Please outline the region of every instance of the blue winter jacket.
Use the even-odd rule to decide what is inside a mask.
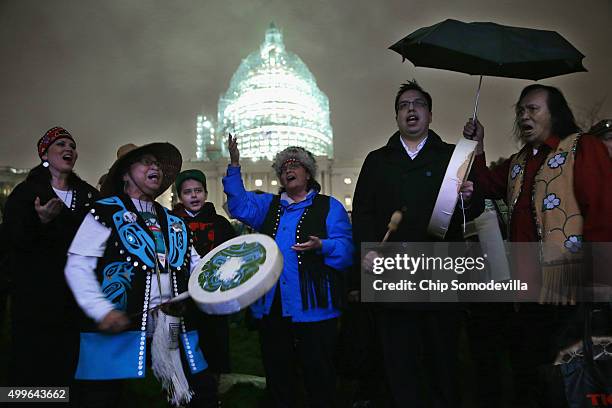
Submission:
[[[307,322],[320,321],[340,316],[340,311],[329,303],[330,307],[324,308],[319,307],[303,310],[300,292],[300,284],[296,251],[290,248],[296,244],[296,226],[305,208],[311,206],[317,191],[311,191],[304,200],[298,203],[289,203],[285,195],[281,196],[281,217],[275,240],[284,258],[284,265],[279,281],[265,296],[263,302],[258,301],[250,307],[256,319],[269,314],[276,288],[280,286],[283,316],[291,317],[293,322]],[[240,167],[228,166],[227,175],[223,178],[224,190],[228,198],[228,207],[232,216],[259,231],[265,219],[274,195],[268,193],[260,194],[246,191],[241,178]],[[330,196],[330,206],[326,221],[327,233],[328,238],[322,240],[321,253],[324,257],[325,264],[335,269],[346,272],[352,264],[353,254],[352,232],[347,212],[339,201]]]

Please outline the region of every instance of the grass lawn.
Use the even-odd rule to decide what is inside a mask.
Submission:
[[[247,329],[243,312],[230,318],[230,348],[232,373],[222,377],[221,382],[223,408],[267,408],[264,402],[264,374],[261,360],[259,340],[257,331]],[[118,408],[154,408],[169,407],[161,391],[161,387],[153,376],[149,375],[145,380],[130,381],[125,390],[125,395],[121,404]],[[461,368],[460,384],[463,391],[463,400],[462,407],[476,407],[474,392],[475,384],[474,368],[467,350],[467,339],[464,332],[460,342],[460,353],[459,357]],[[4,307],[0,298],[0,385],[7,384],[7,371],[10,346],[9,335],[9,309]],[[338,378],[337,401],[340,408],[349,408],[352,397],[359,391],[360,385],[354,380],[346,378]],[[501,372],[500,376],[504,379],[505,397],[509,391],[509,380],[510,374],[509,369],[505,372]],[[500,406],[503,406],[504,396],[500,396]],[[381,401],[373,407],[384,407]],[[376,377],[368,380],[375,381]],[[382,395],[384,399],[384,385]]]

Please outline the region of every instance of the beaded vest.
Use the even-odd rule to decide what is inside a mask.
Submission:
[[[540,253],[542,274],[542,288],[540,296],[540,303],[575,304],[577,292],[581,286],[584,270],[582,247],[583,218],[574,193],[574,164],[577,144],[581,134],[573,134],[560,141],[558,147],[549,153],[535,176],[531,202],[538,238],[542,245]],[[510,218],[523,186],[523,178],[530,147],[526,146],[512,158],[508,178],[507,201],[510,206],[509,210]]]
[[[340,306],[342,290],[342,276],[341,272],[325,264],[323,255],[315,251],[297,252],[300,285],[300,291],[303,310],[320,307],[327,308],[330,304],[336,307]],[[325,195],[317,194],[313,197],[312,205],[304,209],[296,229],[296,243],[307,242],[309,236],[316,236],[321,239],[327,238],[326,220],[330,206],[330,197]],[[268,212],[260,230],[260,232],[275,238],[283,209],[280,203],[280,195],[276,195],[271,202]]]

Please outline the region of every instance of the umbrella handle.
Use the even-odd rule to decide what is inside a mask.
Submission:
[[[472,120],[475,123],[477,115],[478,105],[480,92],[483,78],[483,77],[481,74],[478,87],[476,95],[474,108]]]

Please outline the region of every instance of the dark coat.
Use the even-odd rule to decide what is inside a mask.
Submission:
[[[214,205],[210,202],[206,202],[203,206],[202,210],[194,217],[189,216],[186,212],[182,204],[177,204],[172,212],[183,219],[193,234],[194,246],[200,256],[204,256],[211,250],[227,240],[234,238],[237,234],[228,220],[224,217],[217,214]]]
[[[362,167],[356,186],[353,202],[353,237],[359,257],[361,242],[381,242],[385,234],[390,218],[394,211],[401,210],[404,214],[398,230],[390,235],[389,242],[421,242],[440,241],[437,237],[428,234],[427,229],[444,176],[455,146],[445,142],[434,132],[430,129],[427,141],[414,160],[409,157],[400,140],[399,131],[392,135],[386,145],[368,154]],[[462,232],[463,215],[458,206],[453,215],[444,241],[463,241]],[[484,201],[475,194],[466,215],[467,220],[471,220],[480,214],[484,208]],[[360,261],[356,261],[352,281],[353,288],[359,286],[359,269]]]
[[[386,145],[368,154],[361,170],[354,195],[352,216],[355,243],[368,242],[381,242],[386,232],[390,217],[395,210],[403,211],[403,218],[398,230],[390,236],[389,242],[400,242],[405,241],[420,242],[439,241],[436,237],[427,234],[427,228],[444,175],[455,146],[444,142],[436,133],[430,130],[429,137],[423,148],[414,160],[409,157],[401,143],[398,131],[391,137]],[[461,211],[454,212],[445,241],[462,241],[462,220]],[[473,203],[469,210],[472,218],[483,210],[483,204]]]
[[[42,175],[31,174],[26,180],[15,187],[6,202],[3,227],[9,243],[11,276],[14,282],[14,318],[34,318],[45,322],[45,316],[63,316],[67,322],[72,320],[63,313],[69,313],[73,316],[75,303],[64,277],[64,269],[70,244],[83,219],[99,195],[96,189],[75,175],[71,179],[71,189],[76,190],[76,201],[74,211],[64,206],[59,215],[46,225],[41,222],[34,208],[34,200],[39,196],[41,205],[46,204],[51,198],[57,198],[49,180]]]
[[[57,197],[51,186],[48,172],[40,167],[32,170],[25,181],[16,186],[6,202],[4,217],[3,232],[8,243],[9,269],[12,281],[12,330],[13,346],[10,371],[15,383],[44,386],[66,384],[73,377],[78,351],[78,323],[81,313],[66,283],[64,272],[68,249],[84,217],[99,195],[97,190],[73,174],[69,180],[70,188],[76,191],[73,211],[64,205],[58,216],[47,224],[41,222],[34,208],[34,201],[38,196],[42,205]]]

